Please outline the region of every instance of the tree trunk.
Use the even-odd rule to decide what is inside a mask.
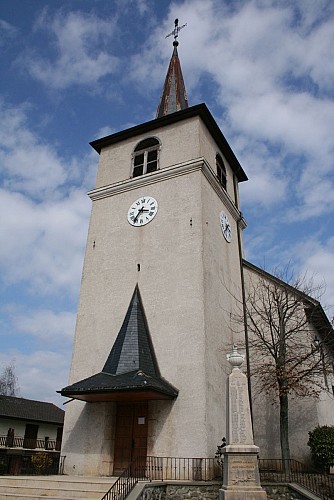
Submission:
[[[284,393],[280,395],[280,437],[281,451],[281,455],[283,462],[284,471],[289,473],[290,465],[290,459],[289,436],[289,430],[288,407],[288,394],[284,392]]]

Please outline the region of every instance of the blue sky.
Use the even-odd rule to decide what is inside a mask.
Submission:
[[[320,282],[326,281],[326,291],[321,301],[325,307],[334,305],[334,179],[333,166],[334,144],[334,3],[330,0],[234,0],[2,0],[0,16],[0,52],[2,75],[0,82],[0,276],[0,334],[1,338],[0,369],[13,361],[18,376],[21,396],[63,403],[54,392],[67,384],[84,252],[90,212],[90,200],[85,193],[94,186],[98,156],[89,145],[90,141],[154,118],[172,49],[172,38],[164,38],[173,29],[175,17],[186,26],[179,35],[179,54],[190,105],[206,102],[250,179],[240,186],[242,211],[249,225],[244,233],[246,258],[269,271],[290,263],[297,273],[307,272]],[[327,310],[329,317],[333,317],[333,307]]]

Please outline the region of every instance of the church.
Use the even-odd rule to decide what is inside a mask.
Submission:
[[[95,188],[88,193],[92,207],[83,271],[69,384],[58,392],[70,399],[66,408],[62,452],[66,456],[65,473],[92,476],[117,475],[127,467],[135,457],[213,457],[225,433],[226,379],[230,372],[226,355],[235,343],[247,352],[247,371],[251,370],[246,326],[236,325],[235,318],[243,316],[247,287],[252,281],[276,279],[244,259],[243,231],[246,227],[239,198],[239,183],[248,181],[246,174],[206,105],[200,104],[189,107],[178,54],[178,25],[176,21],[172,55],[155,119],[91,142],[100,158]],[[301,459],[307,452],[308,431],[317,425],[334,424],[333,397],[325,394],[316,400],[298,402],[292,412],[291,455]],[[277,410],[263,393],[251,397],[255,438],[262,458],[280,458]],[[318,303],[305,296],[310,308],[318,309],[320,320],[316,326],[310,321],[309,335],[330,329],[330,324]],[[330,385],[334,373],[327,373],[327,381]],[[300,407],[305,418],[300,420]]]

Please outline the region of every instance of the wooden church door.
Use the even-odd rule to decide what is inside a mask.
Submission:
[[[116,475],[120,474],[125,469],[136,459],[140,458],[140,462],[143,467],[146,461],[147,449],[147,420],[148,406],[146,401],[140,403],[128,404],[118,403],[116,417],[115,441],[114,456],[114,469],[113,473]]]

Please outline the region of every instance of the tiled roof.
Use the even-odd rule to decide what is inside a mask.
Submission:
[[[63,396],[74,398],[86,394],[131,392],[150,392],[157,393],[157,400],[161,394],[173,399],[178,395],[178,390],[161,377],[152,342],[138,286],[136,285],[132,298],[123,323],[106,362],[101,372],[66,387],[59,391]]]
[[[64,411],[52,403],[38,401],[15,397],[0,395],[0,418],[11,418],[15,419],[37,421],[57,424],[62,425],[64,420]]]

